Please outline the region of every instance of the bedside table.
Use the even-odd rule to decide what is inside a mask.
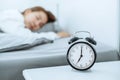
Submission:
[[[113,61],[109,62],[105,62],[95,63],[92,68],[86,71],[78,71],[69,66],[70,65],[64,66],[49,67],[43,68],[27,69],[23,71],[23,75],[25,79],[26,80],[120,80],[120,61]]]

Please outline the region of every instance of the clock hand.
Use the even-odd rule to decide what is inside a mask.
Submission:
[[[82,52],[82,45],[81,48],[81,52],[80,57],[77,62],[78,63],[81,59],[83,57]]]
[[[82,49],[83,47],[81,45],[81,56],[82,54]]]

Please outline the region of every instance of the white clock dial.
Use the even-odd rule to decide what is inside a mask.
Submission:
[[[72,67],[76,68],[77,69],[82,69],[80,70],[84,69],[82,70],[87,69],[91,67],[95,61],[96,57],[94,49],[91,47],[93,46],[91,46],[87,43],[81,42],[83,43],[78,42],[80,43],[77,43],[73,45],[69,48],[68,55],[67,53],[69,63],[73,66]]]

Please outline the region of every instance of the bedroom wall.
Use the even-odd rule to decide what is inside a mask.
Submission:
[[[59,22],[59,25],[64,29],[72,34],[77,31],[80,30],[86,30],[91,32],[96,40],[104,43],[114,47],[117,49],[118,49],[118,44],[119,22],[119,0],[36,0],[38,1],[34,0],[0,0],[0,11],[5,9],[16,8],[22,10],[23,10],[28,7],[30,7],[36,5],[40,5],[45,2],[44,6],[47,6],[53,10],[53,11],[58,18]],[[54,4],[59,4],[59,11],[56,6],[57,5],[52,5]]]
[[[86,30],[91,32],[96,40],[104,43],[114,47],[118,50],[118,46],[119,36],[118,38],[119,30],[119,0],[76,0],[72,1],[66,0],[62,0],[60,3],[60,8],[59,15],[60,13],[59,20],[61,22],[59,22],[61,26],[69,32],[73,33],[79,30]]]

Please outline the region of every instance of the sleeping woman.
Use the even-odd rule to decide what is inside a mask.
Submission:
[[[22,13],[17,10],[8,10],[4,11],[1,13],[0,22],[0,30],[1,30],[5,33],[6,33],[18,36],[29,38],[45,38],[50,40],[54,40],[58,38],[66,37],[70,36],[67,32],[61,31],[63,32],[54,33],[56,32],[45,32],[37,33],[31,32],[37,30],[43,27],[44,27],[44,25],[51,22],[55,22],[56,21],[55,17],[51,12],[46,10],[43,8],[39,6],[37,6],[35,7],[29,8],[27,9],[23,12]]]

